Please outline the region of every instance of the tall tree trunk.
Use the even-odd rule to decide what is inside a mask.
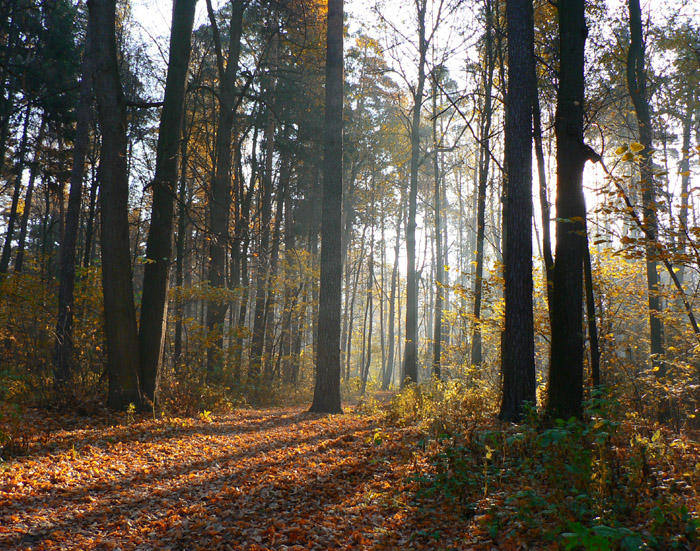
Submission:
[[[500,413],[500,419],[511,421],[518,420],[522,415],[526,403],[535,404],[536,398],[532,289],[532,95],[532,65],[534,61],[534,38],[533,5],[531,0],[510,0],[506,3],[508,47],[508,88],[506,105],[505,150],[506,157],[505,170],[506,185],[504,213],[505,328],[502,338],[501,352],[503,380],[503,395]]]
[[[89,146],[92,104],[92,66],[91,59],[92,51],[90,29],[89,29],[82,61],[81,78],[76,116],[77,121],[75,134],[66,226],[60,249],[60,263],[58,309],[54,350],[54,386],[57,397],[62,398],[69,392],[73,369],[73,312],[76,264],[76,249],[80,220],[85,162]]]
[[[418,35],[418,51],[419,55],[417,84],[413,96],[413,109],[411,125],[411,150],[408,218],[406,228],[407,270],[407,283],[405,345],[402,385],[413,382],[418,382],[417,351],[418,325],[418,276],[416,264],[416,227],[418,183],[418,173],[420,162],[420,141],[421,113],[426,75],[426,59],[428,42],[426,36],[426,18],[427,0],[415,0],[417,11]]]
[[[102,138],[98,175],[100,183],[102,202],[101,225],[102,279],[103,286],[109,386],[108,395],[108,406],[117,409],[123,409],[131,403],[140,408],[141,400],[139,384],[139,350],[129,245],[126,103],[119,75],[116,41],[116,0],[90,0],[90,26],[93,67],[93,84],[97,101]]]
[[[146,248],[147,261],[144,272],[143,291],[139,331],[140,363],[140,379],[144,396],[155,403],[157,396],[166,331],[169,278],[169,269],[172,262],[174,219],[174,201],[177,191],[184,114],[186,83],[191,51],[191,42],[196,0],[173,0],[172,23],[168,68],[156,155],[156,168],[152,187],[153,191],[151,219]]]
[[[557,163],[556,238],[551,311],[552,315],[551,357],[547,411],[553,418],[581,417],[583,390],[583,256],[585,248],[585,208],[582,184],[583,171],[587,156],[583,141],[584,87],[584,49],[587,30],[584,15],[584,0],[571,0],[559,5],[560,64],[555,130],[557,143]]]
[[[474,307],[473,311],[474,327],[471,352],[471,364],[480,368],[482,361],[482,344],[481,321],[485,232],[486,193],[487,189],[491,156],[490,143],[490,137],[493,114],[492,101],[493,79],[495,64],[495,57],[493,49],[493,8],[491,0],[486,0],[484,5],[486,24],[486,32],[484,42],[484,52],[486,63],[482,77],[484,100],[483,108],[480,114],[480,140],[478,168],[477,211],[476,216],[477,222],[474,291]]]
[[[630,42],[627,61],[627,84],[635,111],[638,126],[639,142],[644,148],[639,154],[639,160],[643,209],[643,225],[647,237],[646,250],[646,268],[648,291],[649,320],[652,362],[656,369],[657,376],[662,379],[666,373],[666,367],[663,361],[663,330],[661,318],[661,300],[659,294],[659,278],[657,268],[658,253],[656,243],[657,236],[656,197],[651,154],[653,135],[649,102],[647,94],[644,45],[643,40],[641,10],[639,0],[629,0],[630,32]]]
[[[433,159],[434,179],[434,217],[435,269],[436,274],[434,316],[433,347],[432,373],[437,379],[441,379],[441,361],[443,338],[442,332],[443,322],[443,309],[445,286],[445,264],[443,256],[442,240],[441,205],[441,186],[439,154],[440,141],[437,134],[437,121],[438,117],[437,104],[438,84],[436,80],[433,91],[433,122],[432,126],[434,155]],[[434,75],[434,80],[440,77],[438,75]]]
[[[25,245],[29,219],[31,208],[35,181],[38,169],[42,146],[46,125],[46,114],[43,113],[38,134],[35,145],[34,157],[30,169],[30,174],[26,191],[23,211],[20,226],[20,232],[18,240],[18,246],[15,261],[14,270],[17,274],[22,271],[23,266]]]
[[[318,326],[319,334],[318,351],[316,359],[316,378],[313,402],[310,411],[328,413],[341,413],[340,378],[340,352],[342,261],[342,216],[343,131],[343,0],[328,0],[325,112],[324,134],[325,138],[322,219],[322,240]]]
[[[207,9],[214,36],[217,64],[220,85],[218,93],[219,103],[219,120],[216,137],[215,148],[216,164],[209,201],[209,212],[211,237],[208,282],[212,289],[223,289],[225,285],[225,272],[228,243],[229,216],[232,186],[231,177],[233,129],[237,102],[236,87],[240,54],[244,12],[248,3],[248,0],[233,0],[229,33],[228,57],[225,67],[221,41],[211,0],[207,0]],[[215,299],[208,304],[206,325],[209,333],[215,335],[214,345],[208,349],[207,370],[210,375],[221,366],[221,355],[223,343],[223,324],[226,316],[227,304],[223,300]]]

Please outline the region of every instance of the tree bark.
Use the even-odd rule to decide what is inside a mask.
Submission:
[[[342,203],[343,187],[342,182],[343,154],[343,0],[328,0],[325,112],[324,133],[325,138],[322,219],[322,239],[318,327],[319,333],[318,351],[316,361],[316,378],[313,402],[310,411],[321,413],[341,413],[340,378],[340,344],[342,265]]]
[[[98,175],[100,183],[102,204],[101,223],[102,279],[103,286],[109,386],[108,393],[108,405],[115,409],[123,409],[131,403],[141,407],[139,376],[139,351],[129,243],[126,103],[119,75],[116,41],[116,0],[89,0],[91,44],[93,67],[93,84],[97,101],[102,138]]]
[[[583,257],[585,245],[585,208],[582,184],[583,170],[587,157],[583,142],[584,88],[584,49],[587,32],[584,14],[584,0],[572,0],[559,3],[560,68],[555,129],[557,144],[557,165],[556,236],[552,299],[552,338],[547,411],[552,418],[582,417],[583,379]]]
[[[532,67],[534,60],[534,38],[533,5],[531,0],[509,0],[507,4],[508,70],[508,86],[506,106],[505,163],[504,252],[505,306],[505,328],[502,338],[501,356],[503,379],[503,394],[500,413],[501,420],[514,421],[521,419],[526,403],[534,405],[536,401],[532,284],[532,110],[533,106]]]

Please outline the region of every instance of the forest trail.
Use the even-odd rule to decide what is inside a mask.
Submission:
[[[217,550],[446,549],[489,548],[478,545],[465,547],[465,520],[456,524],[452,515],[434,510],[423,511],[411,500],[410,479],[421,456],[416,430],[382,428],[380,415],[317,416],[299,408],[261,410],[243,410],[223,416],[202,416],[198,419],[134,420],[130,423],[111,426],[96,421],[91,425],[83,419],[75,421],[76,430],[52,430],[50,425],[40,428],[42,420],[32,424],[36,434],[27,455],[0,464],[0,549],[25,550]],[[64,426],[65,420],[55,420],[55,427]]]

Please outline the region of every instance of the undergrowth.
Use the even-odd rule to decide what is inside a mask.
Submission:
[[[425,386],[412,386],[397,396],[389,409],[388,422],[396,424],[422,423],[427,438],[418,444],[429,453],[429,469],[417,469],[413,480],[416,484],[416,498],[425,508],[448,504],[466,517],[474,517],[486,536],[499,544],[509,542],[519,545],[545,544],[568,551],[669,549],[690,550],[700,549],[699,493],[700,489],[700,446],[687,435],[674,434],[666,428],[639,426],[625,416],[618,403],[609,393],[599,392],[588,402],[584,423],[573,419],[543,424],[534,408],[521,425],[507,425],[495,421],[486,407],[455,383],[432,382]]]

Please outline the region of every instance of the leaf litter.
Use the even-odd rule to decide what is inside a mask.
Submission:
[[[110,419],[86,419],[69,429],[53,430],[65,424],[37,414],[28,455],[0,463],[0,549],[23,551],[81,550],[214,550],[279,551],[369,549],[491,549],[491,539],[472,536],[470,522],[449,509],[423,508],[413,498],[412,474],[428,457],[417,444],[421,436],[416,428],[386,428],[380,414],[327,416],[308,413],[299,407],[242,411],[203,419],[137,419],[134,423],[110,425]]]

